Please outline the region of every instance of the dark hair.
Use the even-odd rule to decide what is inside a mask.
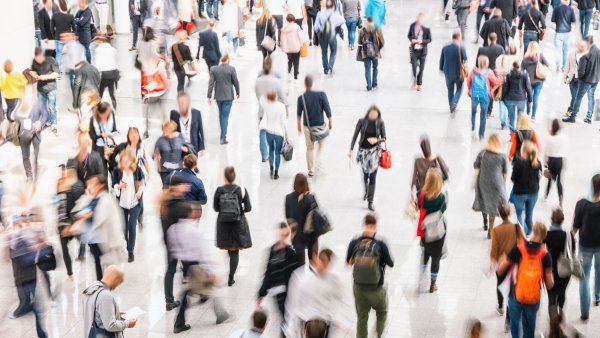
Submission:
[[[153,31],[152,27],[148,26],[146,26],[143,31],[143,41],[147,42],[155,39],[154,31]]]
[[[600,174],[595,174],[592,178],[592,187],[594,196],[598,196],[600,193]]]
[[[294,22],[295,20],[295,18],[293,14],[288,14],[286,17],[286,21],[289,22]]]
[[[553,119],[551,126],[551,135],[557,135],[560,129],[560,123],[558,119]]]
[[[308,192],[310,190],[307,176],[306,175],[302,173],[297,173],[299,174],[296,174],[294,179],[293,188],[294,192],[300,194]]]
[[[137,144],[136,146],[136,150],[139,150],[141,146],[141,136],[138,128],[134,126],[130,126],[128,129],[127,136],[127,140],[126,144],[129,145],[131,144],[131,140],[129,138],[129,133],[133,130],[135,130],[138,135],[139,138],[140,136],[140,139]]]
[[[506,200],[502,199],[499,203],[498,208],[498,212],[501,219],[505,221],[508,220],[509,217],[511,212],[510,206],[507,202]]]
[[[364,225],[376,225],[377,223],[377,217],[372,213],[367,213],[364,218]]]
[[[378,120],[381,119],[381,110],[375,105],[371,105],[368,109],[365,116],[365,119],[367,119],[370,112],[374,110],[378,113],[378,117],[377,118]]]
[[[262,330],[266,327],[267,319],[267,314],[264,310],[258,309],[253,312],[252,316],[252,320],[254,328]]]
[[[456,40],[461,37],[461,32],[459,31],[455,31],[454,33],[453,31],[452,38],[454,40]]]
[[[103,186],[103,190],[108,190],[108,185],[107,176],[104,174],[97,174],[87,178],[86,182],[88,182],[92,180],[96,180],[97,184]]]
[[[266,74],[270,74],[272,69],[272,61],[270,57],[271,56],[266,56],[264,60],[263,61],[263,72]]]
[[[488,39],[493,43],[495,43],[497,40],[497,34],[495,32],[491,32],[488,36]]]
[[[68,11],[68,7],[66,1],[67,0],[59,0],[59,7],[62,12],[66,12]]]
[[[229,183],[233,183],[234,182],[236,177],[236,173],[234,167],[232,166],[227,166],[224,170],[224,174],[225,178]]]
[[[427,136],[425,135],[421,137],[420,145],[423,155],[425,158],[429,158],[431,155],[431,148],[429,140]]]
[[[512,65],[513,67],[513,69],[517,69],[518,70],[520,66],[518,61],[514,61]]]
[[[316,319],[314,319],[307,322],[304,327],[305,333],[305,338],[323,338],[327,337],[328,333],[328,327],[325,321]]]
[[[469,324],[468,333],[469,333],[469,337],[481,337],[481,335],[483,330],[483,326],[481,322],[477,319],[472,319]]]
[[[280,222],[279,225],[279,229],[284,229],[289,228],[289,226],[287,222]]]
[[[334,8],[335,6],[335,2],[332,0],[327,0],[325,1],[326,3],[326,8]]]
[[[308,74],[305,78],[304,82],[305,86],[307,89],[311,89],[313,84],[313,78],[309,75]]]
[[[195,168],[197,163],[197,159],[196,155],[192,154],[187,154],[183,159],[183,163],[184,167],[191,170],[191,169]]]
[[[594,44],[594,40],[592,35],[588,35],[585,39],[587,43],[591,45]]]
[[[95,119],[98,120],[100,114],[103,114],[107,112],[110,112],[111,108],[110,104],[106,102],[101,102],[96,105],[95,110],[96,114],[95,115]]]
[[[373,18],[371,16],[367,16],[367,18],[366,19],[368,23],[373,23]]]
[[[319,258],[321,259],[325,256],[330,263],[331,261],[334,256],[334,254],[332,250],[327,248],[328,249],[324,249],[319,252]]]
[[[36,47],[34,50],[34,56],[38,56],[43,53],[43,51],[40,47]]]
[[[271,90],[266,93],[266,98],[270,101],[275,101],[277,99],[277,95],[275,91],[274,91]]]
[[[555,208],[552,212],[551,216],[551,220],[552,224],[557,225],[562,225],[562,224],[564,221],[565,217],[563,212],[561,208]]]

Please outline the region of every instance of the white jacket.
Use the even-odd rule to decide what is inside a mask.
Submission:
[[[279,101],[270,101],[264,96],[260,98],[260,105],[263,110],[263,116],[259,124],[259,129],[264,130],[268,133],[284,137],[286,133],[287,128],[286,124],[287,120],[286,113],[286,108],[284,104]]]

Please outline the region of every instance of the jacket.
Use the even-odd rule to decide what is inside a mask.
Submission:
[[[106,175],[106,168],[99,154],[95,151],[91,151],[84,160],[83,163],[78,162],[77,156],[70,158],[67,162],[66,167],[70,169],[75,169],[77,172],[78,180],[85,183],[89,177],[100,174]]]
[[[278,101],[282,103],[287,107],[289,104],[287,98],[287,94],[284,88],[284,84],[282,80],[274,75],[270,74],[266,75],[260,75],[257,79],[255,85],[255,92],[257,100],[264,96],[267,92],[272,91],[276,92]],[[258,117],[260,120],[263,116],[263,107],[259,104]]]
[[[287,123],[286,108],[284,104],[278,101],[271,102],[264,95],[259,101],[264,111],[264,115],[259,124],[259,130],[265,130],[267,133],[284,137],[287,135]]]
[[[598,83],[600,80],[600,50],[594,43],[588,51],[579,61],[578,72],[578,79],[588,83]]]
[[[214,275],[217,271],[219,266],[218,261],[215,260],[212,253],[213,249],[213,243],[212,239],[208,234],[207,229],[198,227],[198,219],[188,219],[182,218],[177,222],[170,226],[167,231],[167,246],[169,253],[169,257],[186,262],[193,262],[209,273]]]
[[[38,17],[40,28],[41,34],[41,38],[51,40],[55,39],[54,31],[52,21],[45,7],[38,11]],[[53,18],[55,14],[56,16],[56,11],[54,6],[52,10],[53,14]]]
[[[484,55],[488,57],[489,61],[489,68],[493,70],[497,69],[496,68],[496,61],[500,55],[506,54],[504,49],[501,45],[494,43],[494,44],[486,46],[487,47],[480,47],[478,50],[477,59],[478,59],[480,55]]]
[[[116,120],[114,110],[112,110],[108,119],[109,126],[112,121],[112,125],[107,130],[103,130],[97,120],[92,116],[89,122],[89,135],[92,141],[92,149],[96,151],[103,147],[102,144],[107,145],[111,145],[116,146],[116,143],[114,139],[113,140],[105,139],[101,140],[102,138],[101,134],[104,133],[116,135],[118,134],[118,130],[116,126]],[[100,145],[98,144],[100,140]]]
[[[374,27],[377,28],[384,24],[385,24],[386,8],[386,2],[382,0],[371,0],[366,3],[364,17],[370,17],[373,19]]]
[[[486,83],[487,93],[488,91],[488,96],[492,97],[492,89],[496,87],[501,84],[501,80],[495,74],[493,70],[487,69]],[[469,96],[471,96],[472,92],[472,82],[474,77],[476,73],[478,74],[482,74],[480,68],[473,68],[467,79],[467,84]]]
[[[592,9],[597,8],[595,9],[600,9],[600,1],[598,0],[578,0],[577,3],[578,3],[578,7],[580,10],[583,9]]]
[[[74,17],[70,14],[59,12],[55,12],[52,18],[52,22],[53,34],[56,39],[60,39],[60,35],[66,32],[75,32]]]
[[[201,179],[191,170],[187,168],[175,170],[170,176],[170,180],[171,179],[176,176],[183,179],[190,184],[190,188],[188,192],[183,196],[184,199],[191,202],[198,202],[202,205],[207,204],[207,197],[204,185]]]
[[[145,12],[147,11],[147,0],[139,0],[139,11],[141,16],[143,17]],[[134,16],[135,5],[135,1],[137,0],[129,0],[129,4],[128,8],[129,10],[129,14],[130,18]]]
[[[238,200],[240,207],[241,217],[239,221],[235,222],[222,222],[220,213],[217,217],[216,242],[217,247],[224,250],[236,250],[249,248],[252,246],[252,242],[248,224],[245,213],[250,212],[252,208],[248,194],[246,189],[234,184],[227,184],[220,187],[215,191],[213,205],[214,210],[219,213],[221,209],[220,204],[220,198],[223,193],[228,192],[234,192],[238,196]]]
[[[364,27],[359,31],[357,43],[358,41],[357,59],[360,61],[364,60],[367,57],[365,48],[363,48],[364,40],[368,34],[374,34],[373,44],[375,49],[375,58],[380,60],[382,56],[381,54],[381,50],[384,46],[385,42],[381,29],[376,29],[373,31],[366,27]]]
[[[524,71],[513,69],[507,74],[505,82],[503,86],[503,94],[502,96],[503,100],[518,101],[525,101],[532,102],[532,90],[530,81],[528,73]]]
[[[269,251],[269,256],[267,261],[267,265],[263,280],[259,289],[258,296],[261,297],[265,297],[268,293],[269,289],[279,286],[283,286],[287,287],[289,281],[294,270],[300,266],[297,256],[297,253],[291,245],[286,245],[285,247],[278,249],[273,245]]]
[[[199,33],[199,42],[197,54],[198,59],[200,54],[200,50],[202,47],[202,58],[208,62],[217,64],[221,57],[221,52],[219,46],[219,39],[216,32],[209,28],[204,30]]]
[[[511,27],[508,21],[502,17],[492,17],[484,23],[479,35],[483,38],[483,46],[488,46],[488,37],[490,33],[495,32],[497,35],[497,43],[500,45],[506,50],[508,46],[509,40],[511,33]]]
[[[517,17],[517,0],[493,0],[491,6],[493,8],[497,8],[501,9],[502,13],[502,17],[510,23],[511,22]]]
[[[135,192],[137,193],[141,190],[142,192],[144,188],[143,184],[145,179],[144,174],[141,167],[137,166],[135,171],[133,173],[134,182],[135,188]],[[118,200],[121,198],[120,190],[117,186],[120,182],[123,176],[123,171],[116,167],[113,172],[111,181],[113,182],[113,190]]]
[[[78,37],[81,44],[88,44],[92,41],[91,31],[92,19],[93,21],[92,13],[89,7],[79,10],[76,14],[74,20],[74,24],[76,29],[76,33]]]
[[[470,8],[470,6],[471,0],[454,0],[453,6],[454,6],[456,10],[462,9],[466,9]]]
[[[570,5],[565,5],[561,3],[561,5],[553,10],[551,21],[556,23],[556,33],[566,33],[571,32],[572,24],[576,22],[576,18],[574,9]]]
[[[198,109],[190,108],[190,114],[191,121],[188,123],[191,123],[190,128],[190,142],[197,152],[198,151],[205,150],[205,145],[204,136],[203,125],[201,113]],[[180,113],[173,109],[170,113],[170,120],[174,121],[177,125],[177,131],[181,134]]]
[[[177,7],[178,19],[181,21],[190,22],[194,19],[198,19],[198,2],[195,0],[177,0]]]
[[[256,31],[256,43],[259,50],[262,48],[261,45],[265,36],[265,35],[270,37],[275,40],[277,39],[276,35],[277,29],[274,22],[273,18],[260,22],[257,19],[255,33]],[[266,28],[266,33],[265,31]]]
[[[575,50],[570,53],[569,53],[563,75],[564,81],[568,83],[574,80],[578,75],[578,55],[579,51]]]
[[[13,72],[4,75],[3,77],[0,73],[0,90],[2,90],[4,99],[19,99],[23,98],[25,87],[27,84],[27,80],[23,74],[18,72]]]
[[[218,101],[230,101],[234,100],[234,88],[235,90],[235,94],[240,95],[240,87],[235,68],[227,63],[221,63],[220,65],[212,67],[210,70],[210,76],[207,97],[212,98],[214,92],[214,99]]]
[[[446,78],[451,79],[455,79],[459,78],[459,73],[461,62],[466,64],[467,60],[467,55],[465,47],[461,45],[460,46],[453,42],[443,47],[440,58],[439,65],[439,70],[443,72]]]
[[[295,192],[292,192],[285,196],[285,218],[294,220],[297,226],[297,233],[292,240],[293,245],[297,248],[299,247],[304,248],[304,245],[310,241],[310,235],[304,234],[304,228],[309,211],[311,210],[313,206],[318,205],[314,195],[311,193],[305,194],[301,199],[299,194]]]
[[[83,292],[83,321],[84,335],[87,337],[94,320],[99,328],[115,334],[116,338],[123,338],[123,332],[129,325],[129,320],[120,320],[120,314],[119,307],[110,289],[99,281],[93,281]],[[107,336],[101,333],[95,337],[102,338]]]
[[[297,102],[297,118],[303,117],[303,126],[320,126],[326,123],[323,114],[329,118],[331,117],[331,110],[326,93],[319,91],[314,91],[310,90],[299,96]],[[308,125],[306,118],[308,115]]]
[[[365,132],[367,128],[369,122],[367,118],[362,118],[358,120],[351,142],[350,149],[353,149],[357,139],[360,133],[359,146],[364,142],[365,136]],[[380,142],[386,140],[386,133],[385,124],[382,119],[376,119],[376,129],[377,137]]]
[[[518,238],[525,238],[523,229],[520,225],[509,222],[503,222],[502,224],[493,227],[492,232],[491,240],[490,257],[492,261],[498,262],[503,255],[506,254],[515,247]]]
[[[537,57],[526,57],[522,60],[521,67],[523,69],[528,73],[531,84],[532,85],[542,82],[545,81],[536,77],[536,69],[539,60],[543,65],[547,66],[549,65],[542,53]]]
[[[538,159],[537,164],[537,168],[534,168],[528,159],[516,158],[513,164],[513,169],[511,179],[514,183],[513,188],[513,194],[536,194],[539,190],[539,182],[542,170],[542,166]]]
[[[280,45],[282,50],[286,53],[297,53],[300,51],[303,40],[302,30],[299,25],[294,22],[290,23],[286,22],[281,30]]]
[[[91,88],[98,92],[100,84],[101,77],[99,72],[94,66],[90,64],[85,61],[83,61],[75,67],[74,72],[74,77],[75,77],[73,89],[73,106],[77,108],[80,106],[80,99],[81,95],[86,88]]]
[[[509,149],[508,158],[511,159],[515,158],[515,153],[518,154],[516,157],[520,157],[520,151],[523,141],[528,140],[532,141],[537,147],[539,149],[540,145],[535,130],[518,130],[518,132],[511,132],[510,139],[510,145]]]
[[[428,49],[428,44],[432,41],[430,29],[422,25],[421,24],[421,28],[423,32],[422,40],[421,49],[423,55],[427,55]],[[418,36],[417,36],[415,31],[416,23],[413,22],[410,26],[409,29],[407,36],[408,40],[411,41],[414,39],[418,39]],[[415,45],[411,43],[410,48],[411,53],[415,51]]]
[[[45,125],[48,120],[48,113],[41,102],[37,102],[39,103],[34,104],[28,112],[24,112],[27,114],[25,116],[21,115],[23,113],[19,111],[19,106],[18,104],[12,113],[15,120],[17,120],[22,123],[24,119],[31,119],[32,128],[34,123],[39,122],[41,127],[41,129],[34,135],[41,141],[42,132]],[[23,130],[23,125],[21,125],[19,135]]]

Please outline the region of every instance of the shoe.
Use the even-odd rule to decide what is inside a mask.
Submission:
[[[372,202],[369,202],[368,204],[368,208],[369,210],[374,212],[375,210]]]
[[[128,262],[130,263],[134,261],[134,254],[130,252],[129,254],[128,252]]]
[[[368,93],[369,92],[372,91],[372,88],[367,87],[366,89]]]
[[[449,16],[449,14],[445,14],[445,19],[443,20],[448,21],[449,21],[450,14]]]
[[[310,171],[308,173],[308,177],[313,177],[314,176],[314,172]]]
[[[275,180],[279,179],[278,170],[275,170],[274,172],[273,179]]]
[[[499,316],[503,316],[504,314],[504,309],[500,307],[498,309],[497,307],[497,312]]]
[[[178,301],[175,301],[171,302],[167,302],[166,305],[166,311],[171,311],[173,309],[177,308],[180,304],[180,302]]]
[[[416,87],[416,91],[421,91],[422,87],[421,85],[417,85]]]
[[[576,122],[576,118],[575,118],[571,116],[568,117],[564,118],[563,117],[562,121],[568,123],[574,123]]]
[[[377,85],[373,85],[372,90],[377,90],[378,88],[378,86]]]
[[[594,301],[594,306],[596,307],[600,306],[600,301]]]
[[[436,292],[438,288],[437,287],[436,282],[437,281],[433,280],[432,279],[430,287],[429,292],[432,293]]]
[[[263,163],[268,161],[268,158],[262,158],[262,161]]]
[[[581,321],[586,322],[588,321],[589,317],[589,315],[581,315],[580,318]]]
[[[136,48],[135,46],[131,46],[129,49],[129,51],[133,51],[137,49]]]
[[[230,287],[234,285],[235,284],[235,280],[231,278],[228,280],[228,286]]]
[[[229,313],[225,313],[225,314],[218,315],[216,320],[216,324],[218,325],[228,321],[228,320],[232,319],[232,317]]]
[[[181,332],[186,331],[191,329],[191,326],[188,324],[184,324],[183,326],[177,327],[178,326],[174,327],[173,333],[174,332],[176,334]]]
[[[585,120],[584,118],[584,122],[588,124],[591,124],[592,123],[591,119],[587,118]]]
[[[226,138],[225,138],[221,139],[221,140],[220,144],[223,145],[228,144],[228,142]]]
[[[274,170],[272,166],[270,166],[270,178],[273,179],[274,174]]]

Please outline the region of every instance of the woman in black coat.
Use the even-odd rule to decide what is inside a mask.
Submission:
[[[256,39],[257,47],[262,53],[263,59],[273,51],[265,49],[262,45],[263,40],[267,36],[271,38],[275,41],[276,39],[276,33],[277,31],[275,23],[270,12],[267,8],[264,8],[261,16],[257,19],[256,24]]]
[[[252,247],[252,242],[248,224],[245,214],[251,211],[251,205],[247,190],[233,183],[236,177],[235,169],[230,166],[224,169],[225,184],[217,189],[214,196],[214,210],[218,213],[216,234],[217,248],[228,251],[230,260],[229,264],[230,268],[229,273],[228,285],[231,286],[235,283],[234,277],[239,261],[239,250]]]
[[[292,244],[297,254],[299,262],[302,266],[305,262],[305,249],[308,250],[309,259],[318,252],[318,236],[310,235],[304,233],[304,227],[308,214],[317,204],[315,197],[310,191],[307,176],[299,172],[295,177],[293,187],[294,191],[287,195],[285,199],[285,215],[287,219],[296,223],[297,229],[297,234],[293,237]]]
[[[553,312],[562,312],[565,302],[565,293],[570,280],[570,276],[564,278],[559,276],[558,273],[557,262],[560,256],[564,254],[565,246],[568,236],[570,236],[572,255],[572,257],[575,257],[575,248],[573,244],[575,241],[572,234],[562,229],[562,225],[564,220],[564,215],[561,209],[556,209],[552,211],[551,224],[545,241],[548,251],[552,258],[552,272],[554,280],[554,287],[548,291],[548,302],[550,318],[553,318]]]

